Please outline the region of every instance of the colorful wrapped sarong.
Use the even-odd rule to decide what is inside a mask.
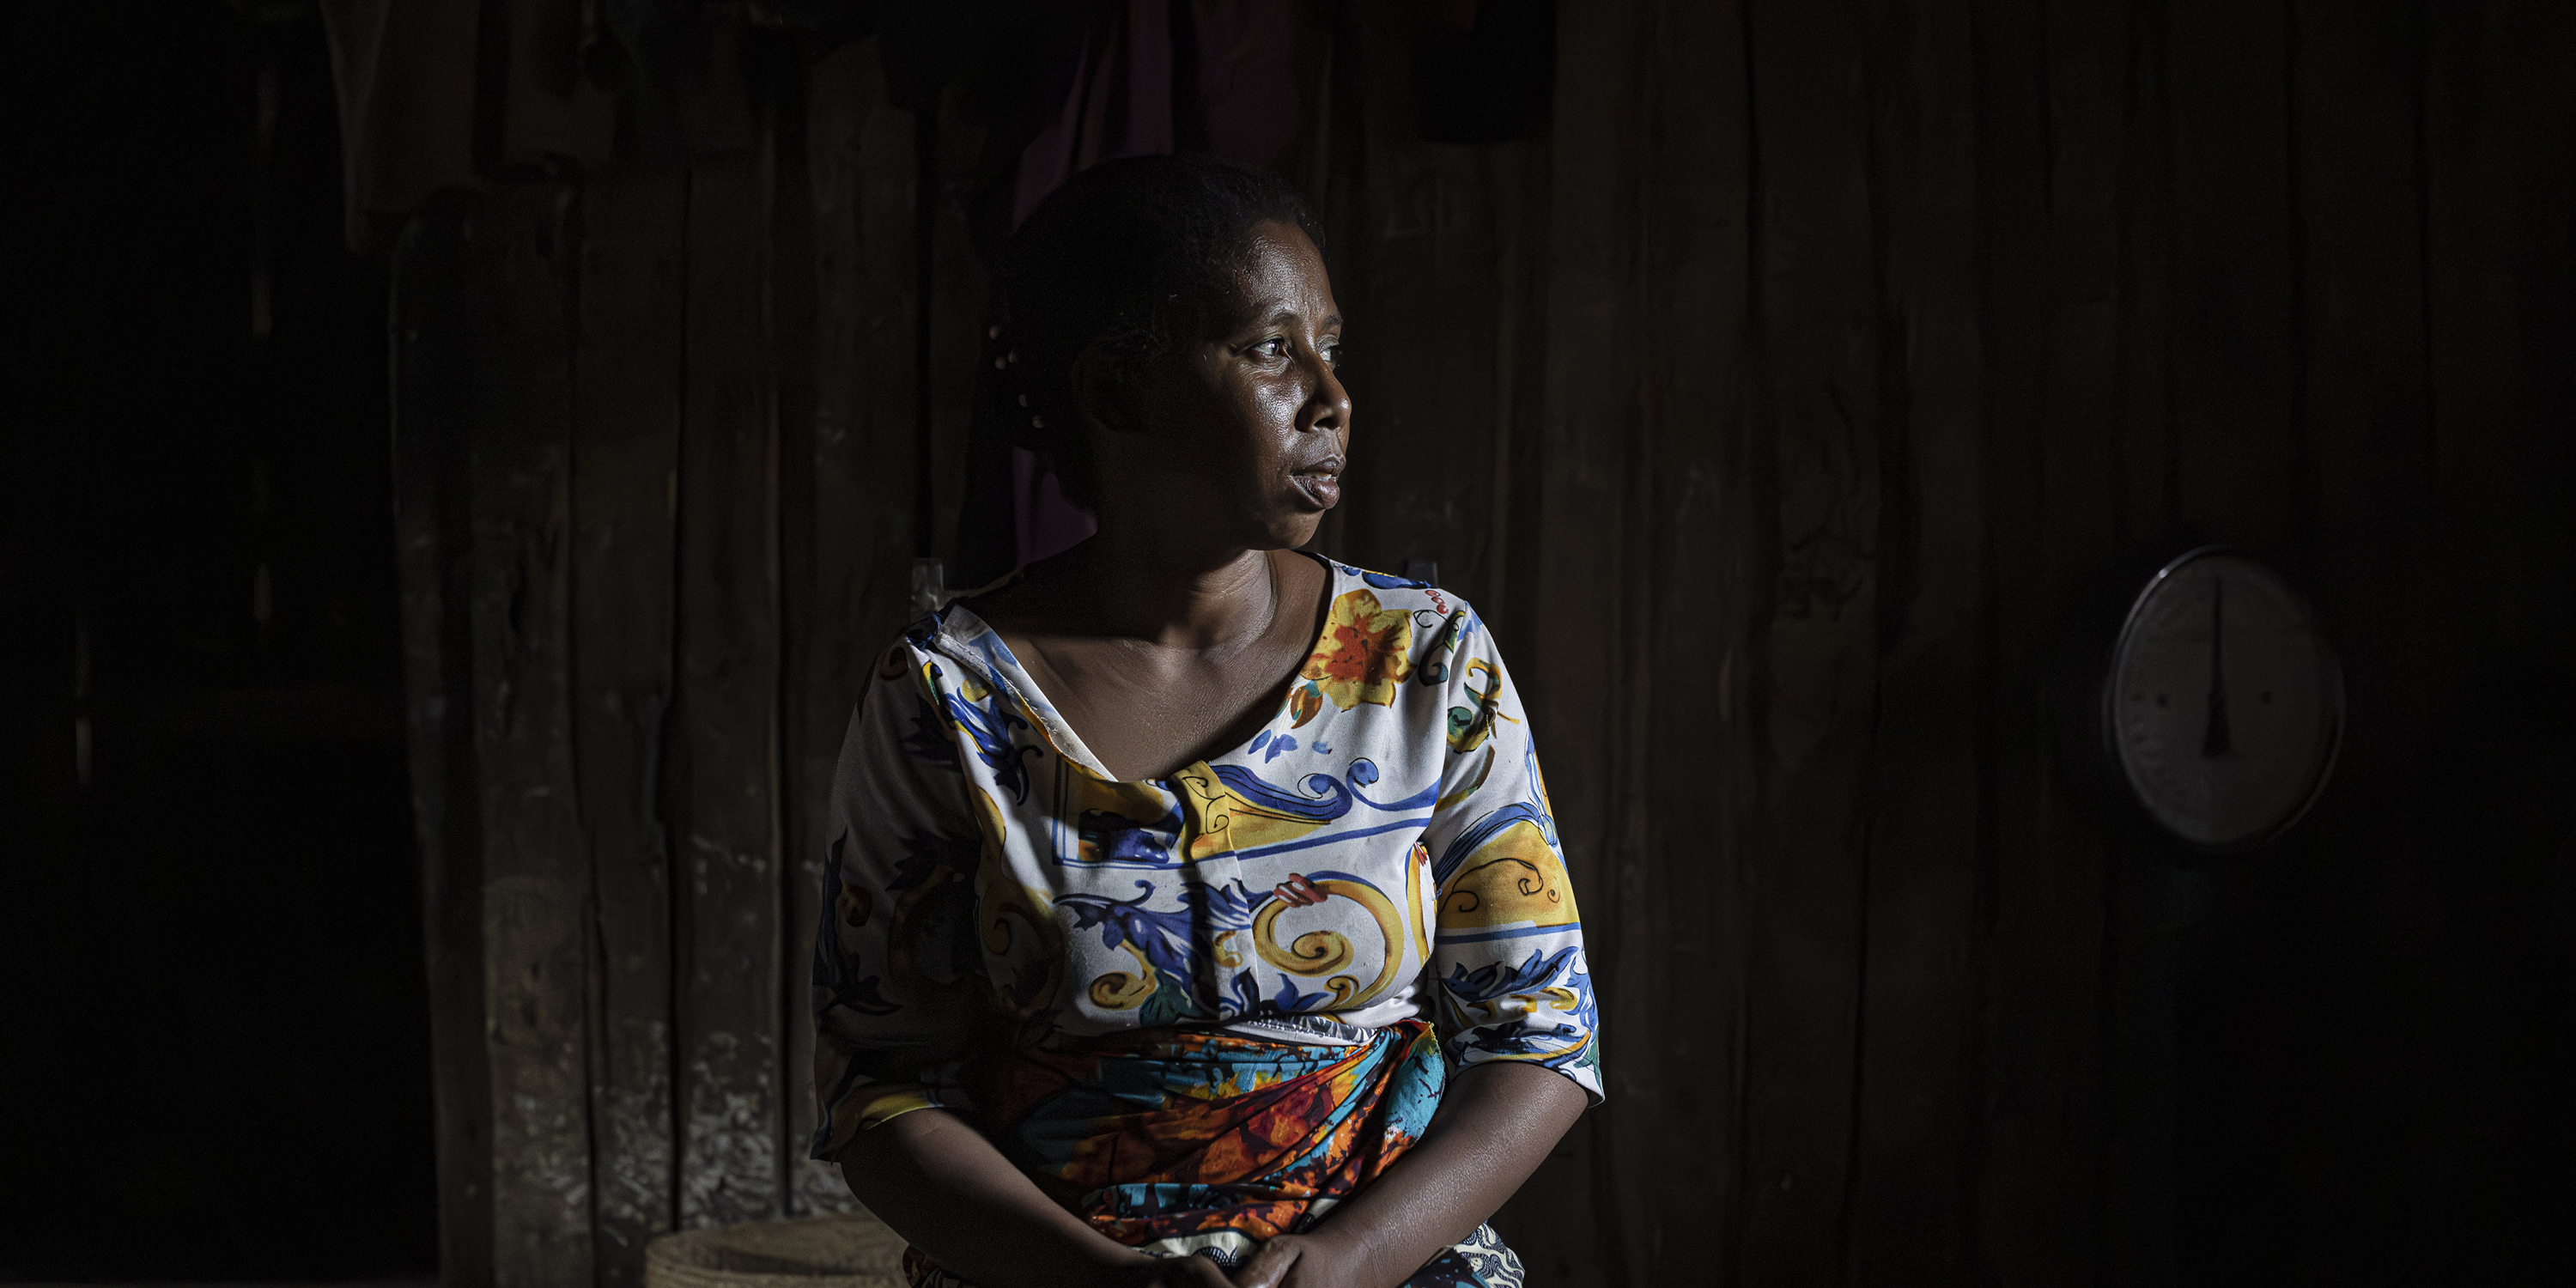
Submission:
[[[1307,1230],[1401,1157],[1429,1127],[1446,1075],[1442,1053],[1428,1023],[1412,1019],[1375,1031],[1356,1045],[1309,1044],[1172,1028],[1133,1031],[1021,1053],[976,1082],[972,1117],[989,1138],[1061,1203],[1119,1242],[1159,1256],[1206,1255],[1227,1266],[1240,1265],[1270,1238]],[[1439,1254],[1407,1281],[1407,1288],[1518,1288],[1523,1279],[1518,1259],[1484,1226],[1466,1241]],[[915,1288],[951,1288],[962,1283],[915,1252],[906,1261]]]

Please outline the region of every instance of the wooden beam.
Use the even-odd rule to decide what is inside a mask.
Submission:
[[[2426,607],[2443,636],[2427,694],[2438,723],[2404,792],[2432,805],[2430,845],[2395,889],[2422,954],[2402,959],[2417,992],[2408,1037],[2430,1055],[2413,1071],[2410,1139],[2444,1142],[2411,1157],[2402,1179],[2415,1237],[2404,1264],[2416,1277],[2503,1282],[2561,1257],[2541,1196],[2565,1193],[2563,1176],[2546,1162],[2571,1132],[2561,1093],[2570,1049],[2500,1043],[2495,1034],[2529,1032],[2524,1016],[2576,1013],[2566,927],[2571,767],[2562,735],[2576,706],[2565,663],[2576,651],[2576,434],[2576,217],[2576,172],[2566,142],[2576,131],[2576,82],[2564,70],[2576,42],[2576,9],[2542,0],[2485,4],[2421,6],[2426,315],[2439,593]],[[2355,690],[2356,721],[2367,717],[2370,694]]]
[[[2166,67],[2172,136],[2174,321],[2171,366],[2182,518],[2205,534],[2247,547],[2296,571],[2302,552],[2295,349],[2297,256],[2291,214],[2286,10],[2223,0],[2168,0]]]
[[[987,129],[962,110],[964,86],[952,83],[943,91],[927,154],[914,150],[920,181],[933,187],[919,208],[927,214],[927,227],[915,226],[916,235],[927,237],[921,344],[929,357],[926,387],[928,439],[918,447],[929,470],[926,525],[931,545],[914,553],[955,560],[960,548],[957,536],[968,468],[972,420],[987,338],[986,329],[995,320],[990,276],[966,204],[979,180]]]
[[[441,1270],[443,1288],[487,1288],[492,1282],[492,1181],[490,1077],[485,1035],[481,833],[475,808],[477,771],[472,726],[472,644],[466,611],[470,541],[466,445],[476,356],[463,320],[468,304],[461,211],[445,206],[412,219],[391,256],[394,526],[400,585],[412,806],[422,865],[425,952],[431,1009]]]
[[[1873,194],[1880,249],[1882,440],[1878,711],[1868,788],[1869,837],[1857,1088],[1846,1275],[1855,1284],[1939,1285],[1973,1282],[1969,1189],[1976,1090],[1971,1059],[1978,1012],[1974,973],[1979,872],[1982,679],[1985,616],[1984,351],[1976,244],[1975,52],[1969,29],[1945,5],[1899,0],[1888,7],[1871,68]]]
[[[1508,1229],[1526,1245],[1534,1272],[1570,1284],[1616,1284],[1650,1276],[1660,1226],[1672,1216],[1658,1204],[1623,1203],[1619,1180],[1626,1172],[1612,1148],[1636,1078],[1650,1073],[1661,1036],[1634,1022],[1646,1012],[1618,1010],[1627,979],[1661,967],[1631,956],[1622,932],[1650,891],[1651,872],[1638,853],[1629,767],[1638,639],[1631,620],[1647,569],[1628,555],[1625,533],[1638,521],[1631,495],[1634,454],[1642,432],[1633,347],[1639,319],[1634,288],[1643,126],[1651,102],[1641,66],[1654,20],[1647,0],[1622,0],[1593,7],[1584,22],[1560,24],[1545,309],[1539,360],[1545,385],[1534,494],[1514,498],[1515,548],[1530,551],[1528,608],[1545,616],[1526,625],[1529,649],[1508,659],[1525,701],[1585,924],[1591,969],[1603,1002],[1603,1068],[1609,1104],[1581,1122],[1527,1190]]]
[[[810,1088],[813,1040],[808,958],[822,908],[829,842],[829,791],[846,724],[878,658],[908,619],[915,477],[916,171],[912,114],[891,106],[877,46],[866,41],[835,52],[811,68],[805,158],[812,259],[784,270],[811,273],[808,338],[781,359],[802,367],[811,391],[800,415],[783,417],[781,503],[787,514],[784,560],[788,632],[784,716],[788,863],[786,988],[790,1203],[796,1213],[844,1210],[855,1203],[835,1168],[803,1158],[818,1112]]]
[[[580,802],[598,906],[593,948],[591,1101],[596,1202],[596,1272],[600,1288],[630,1288],[642,1282],[644,1244],[674,1225],[670,849],[659,812],[667,717],[673,698],[674,509],[683,390],[685,173],[664,169],[600,175],[585,184],[580,216],[578,404],[573,449],[573,661]]]
[[[1638,638],[1633,691],[1637,834],[1604,955],[1618,967],[1605,1005],[1624,1103],[1605,1119],[1606,1153],[1619,1170],[1602,1206],[1644,1214],[1628,1222],[1632,1275],[1649,1282],[1701,1279],[1741,1255],[1749,966],[1748,880],[1760,841],[1760,752],[1756,703],[1772,595],[1776,508],[1766,427],[1755,411],[1763,384],[1754,347],[1754,143],[1746,12],[1740,4],[1657,3],[1635,49],[1634,77],[1647,96],[1631,182],[1639,190],[1631,265],[1640,323],[1628,338],[1644,423],[1629,476],[1637,566],[1623,611]]]
[[[1978,1071],[1974,1235],[1980,1273],[2004,1284],[2088,1283],[2097,1269],[2099,1217],[2092,1151],[2096,1129],[2099,942],[2085,931],[2100,924],[2099,851],[2069,850],[2069,815],[2054,777],[2042,704],[2058,603],[2051,547],[2051,332],[2056,313],[2052,274],[2048,28],[2037,3],[1992,0],[1978,7],[1978,165],[1988,373],[1987,526],[1992,635],[1986,661],[1985,867],[1980,895],[1984,938],[1977,963],[1982,1021],[1975,1036]]]
[[[1756,3],[1748,8],[1748,60],[1757,200],[1752,293],[1756,359],[1766,376],[1754,413],[1772,457],[1776,560],[1759,694],[1762,844],[1750,871],[1742,1275],[1756,1282],[1825,1283],[1840,1277],[1858,1044],[1866,822],[1864,790],[1877,700],[1877,549],[1880,521],[1880,352],[1866,68],[1869,32],[1859,13],[1820,14],[1795,5]]]
[[[672,788],[666,807],[681,874],[675,945],[680,1179],[679,1221],[685,1227],[783,1216],[781,1013],[781,882],[777,782],[780,620],[778,613],[776,403],[768,308],[770,167],[765,150],[700,156],[690,167],[687,232],[686,416],[680,442],[676,696]]]
[[[1518,380],[1539,339],[1532,280],[1543,276],[1545,249],[1540,236],[1548,190],[1548,149],[1544,139],[1480,145],[1429,143],[1420,137],[1412,83],[1412,24],[1400,10],[1376,6],[1354,14],[1360,79],[1358,195],[1367,213],[1349,229],[1353,244],[1336,249],[1344,271],[1335,286],[1353,323],[1353,357],[1343,372],[1355,402],[1355,468],[1331,554],[1365,566],[1398,573],[1408,560],[1436,560],[1445,586],[1466,595],[1496,623],[1511,623],[1502,595],[1513,536],[1506,473],[1514,460],[1515,419],[1529,414]]]
[[[570,447],[573,411],[574,239],[567,221],[573,194],[563,185],[541,184],[499,193],[464,221],[466,298],[482,305],[468,325],[479,360],[472,370],[469,476],[473,538],[467,604],[473,643],[472,705],[483,847],[483,936],[492,1120],[493,1267],[497,1288],[548,1287],[592,1280],[589,1073],[584,1011],[588,994],[590,872],[576,802],[570,698]]]

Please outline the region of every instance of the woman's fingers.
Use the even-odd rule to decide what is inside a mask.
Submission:
[[[1234,1284],[1219,1265],[1209,1258],[1194,1255],[1176,1259],[1187,1266],[1183,1276],[1171,1281],[1182,1288],[1234,1288]]]
[[[1156,1260],[1148,1267],[1143,1275],[1126,1281],[1142,1288],[1236,1288],[1235,1282],[1228,1279],[1223,1269],[1209,1258],[1193,1255]]]
[[[1277,1288],[1298,1257],[1294,1243],[1281,1239],[1269,1243],[1250,1261],[1238,1270],[1231,1282],[1232,1288]]]

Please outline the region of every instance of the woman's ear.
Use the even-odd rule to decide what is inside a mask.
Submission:
[[[1073,364],[1069,381],[1075,405],[1087,429],[1105,433],[1134,432],[1143,428],[1135,406],[1135,391],[1128,365],[1095,347],[1085,351]]]

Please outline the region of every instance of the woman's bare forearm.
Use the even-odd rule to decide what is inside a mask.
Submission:
[[[1037,1288],[1126,1282],[1153,1258],[1115,1242],[1048,1198],[1036,1184],[967,1123],[944,1110],[921,1108],[861,1132],[840,1154],[841,1168],[855,1196],[885,1222],[939,1265],[983,1288]]]
[[[1433,1123],[1421,1141],[1355,1197],[1334,1209],[1311,1234],[1344,1245],[1359,1271],[1353,1288],[1398,1284],[1442,1250],[1466,1237],[1510,1198],[1586,1108],[1587,1095],[1570,1080],[1544,1067],[1494,1060],[1464,1069],[1446,1091]]]
[[[1405,1156],[1306,1235],[1276,1240],[1277,1261],[1259,1260],[1235,1277],[1236,1284],[1329,1282],[1335,1288],[1382,1288],[1400,1283],[1437,1253],[1462,1239],[1510,1198],[1584,1109],[1587,1097],[1570,1080],[1538,1066],[1491,1061],[1464,1070],[1447,1090],[1430,1130]],[[853,1193],[891,1227],[942,1266],[983,1288],[1189,1284],[1210,1288],[1228,1280],[1197,1257],[1159,1262],[1109,1239],[1054,1202],[972,1127],[944,1110],[909,1112],[857,1136],[839,1157]],[[1309,1267],[1289,1265],[1300,1242],[1326,1258]]]

